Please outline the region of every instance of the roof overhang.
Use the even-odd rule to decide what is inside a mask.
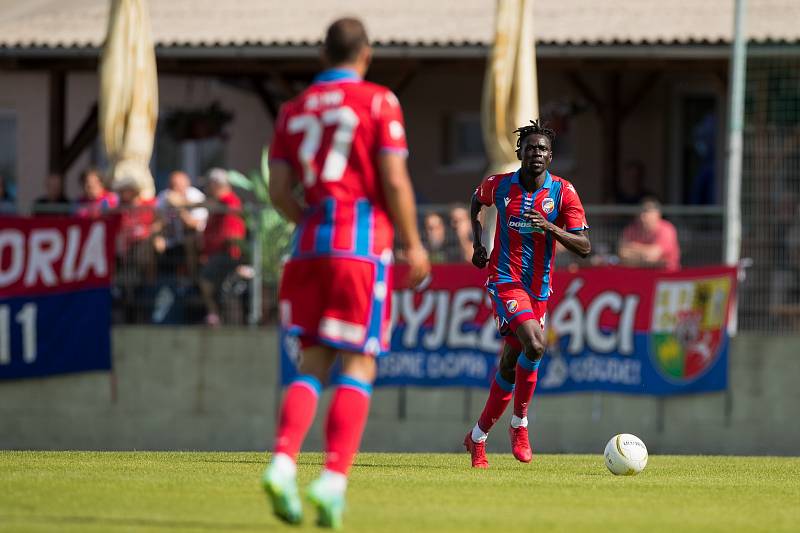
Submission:
[[[538,44],[536,50],[536,56],[541,59],[565,58],[576,59],[676,59],[684,60],[725,59],[731,55],[730,44],[718,43],[714,44],[610,44],[606,45],[558,44]],[[220,45],[216,46],[156,46],[156,53],[159,58],[214,59],[311,59],[319,57],[319,47],[315,45]],[[488,56],[489,47],[481,44],[445,46],[395,45],[374,45],[375,58],[398,59],[479,59]],[[25,59],[88,58],[99,57],[100,49],[96,47],[32,47],[0,47],[0,57]],[[750,57],[800,56],[800,43],[750,44],[747,50]]]

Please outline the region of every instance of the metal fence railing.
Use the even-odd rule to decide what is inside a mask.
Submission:
[[[161,247],[155,243],[161,235],[158,231],[147,233],[128,243],[120,236],[117,244],[116,269],[113,285],[113,321],[117,324],[203,324],[209,310],[201,290],[201,279],[210,281],[223,325],[252,325],[275,321],[277,317],[277,285],[284,248],[276,249],[275,240],[259,222],[268,207],[249,205],[236,215],[246,221],[247,233],[237,244],[241,254],[233,260],[213,261],[204,250],[204,235],[188,232],[180,247]],[[796,332],[800,326],[800,223],[795,221],[800,189],[786,198],[774,192],[774,180],[764,179],[764,190],[756,191],[751,176],[765,176],[768,170],[759,166],[768,164],[773,173],[777,164],[768,157],[777,149],[769,147],[776,142],[765,137],[749,153],[745,176],[751,175],[744,201],[745,224],[743,238],[743,257],[752,258],[746,281],[742,284],[739,303],[739,330],[784,333]],[[664,218],[676,225],[681,252],[681,266],[686,267],[720,264],[723,259],[723,208],[714,206],[663,205]],[[471,254],[471,230],[466,232],[463,220],[467,210],[461,205],[422,205],[419,216],[420,230],[433,262],[467,262]],[[639,208],[635,206],[607,205],[586,205],[593,250],[590,259],[578,261],[567,253],[556,256],[556,268],[563,268],[570,265],[615,264],[618,245],[624,228],[634,220]],[[790,141],[783,140],[781,146],[789,146],[799,154],[796,162],[782,163],[787,176],[800,176],[800,137],[800,133]],[[798,183],[783,177],[779,181],[784,189]]]
[[[138,223],[131,212],[122,212],[117,245],[116,268],[113,286],[113,322],[120,324],[205,324],[211,315],[216,315],[213,324],[231,325],[260,324],[264,315],[264,302],[272,303],[274,298],[264,298],[265,292],[274,288],[263,284],[264,268],[262,261],[263,241],[260,227],[250,221],[259,219],[261,207],[247,206],[241,211],[234,212],[208,206],[208,223],[202,232],[183,228],[178,238],[166,229],[180,223],[173,218],[175,214],[146,208],[140,216],[147,219],[146,209],[154,212],[153,231],[136,234],[137,229],[125,225]],[[214,216],[233,217],[241,221],[240,230],[229,237],[224,235],[225,231],[232,231],[230,219],[217,223],[222,227],[223,235],[212,236],[208,234]]]
[[[662,208],[663,217],[676,226],[681,252],[681,265],[685,267],[721,264],[723,257],[723,208],[718,206],[701,206],[667,205]],[[557,267],[572,263],[583,264],[616,264],[619,243],[624,229],[634,221],[640,210],[637,205],[586,205],[586,210],[590,228],[589,232],[593,247],[593,254],[588,260],[580,261],[565,254],[557,255]],[[428,248],[434,262],[468,261],[471,254],[471,226],[465,243],[458,230],[464,213],[452,213],[462,206],[443,206],[427,205],[420,208],[420,226],[424,243]],[[436,231],[441,231],[444,237],[439,236]],[[432,246],[431,242],[440,243]]]
[[[777,56],[752,55],[747,62],[745,120],[743,138],[742,207],[742,256],[751,259],[752,265],[748,270],[747,281],[741,288],[739,324],[741,329],[781,334],[800,332],[800,206],[800,53]]]
[[[280,254],[275,253],[273,241],[264,238],[261,227],[253,222],[261,219],[263,207],[249,206],[240,215],[249,221],[246,239],[238,245],[242,255],[235,261],[222,261],[204,254],[202,233],[188,233],[180,246],[163,250],[154,244],[160,235],[156,232],[126,248],[119,248],[114,286],[114,323],[187,324],[201,324],[209,311],[202,293],[202,279],[208,279],[212,282],[222,324],[255,324],[276,319],[276,303],[277,282],[280,270]],[[719,264],[722,259],[722,210],[718,207],[688,206],[664,206],[663,214],[677,227],[683,266]],[[434,263],[468,262],[472,253],[471,232],[466,205],[420,205],[419,223],[421,235]],[[587,210],[594,253],[588,260],[579,260],[567,252],[556,257],[556,268],[570,265],[615,264],[618,244],[624,228],[634,220],[639,210],[638,206],[588,205]]]
[[[662,208],[663,217],[676,227],[681,254],[681,267],[716,265],[722,262],[723,244],[722,240],[723,230],[723,208],[716,206],[701,206],[667,205]],[[602,256],[601,262],[615,264],[617,260],[617,250],[623,231],[635,218],[639,212],[639,206],[607,205],[586,205],[586,211],[590,226],[589,232],[593,245],[594,254]]]
[[[216,314],[218,324],[231,325],[258,324],[273,317],[277,306],[275,298],[279,261],[265,261],[264,244],[266,229],[261,222],[264,206],[249,204],[238,210],[229,210],[213,204],[180,208],[184,211],[199,211],[204,223],[194,229],[188,226],[177,208],[159,208],[149,205],[104,209],[102,213],[119,217],[115,246],[115,269],[112,284],[112,322],[116,324],[143,324],[186,325],[207,323],[210,314]],[[101,212],[83,212],[73,204],[38,205],[34,212],[38,216],[99,216]]]

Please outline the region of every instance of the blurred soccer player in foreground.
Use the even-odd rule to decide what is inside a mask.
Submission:
[[[273,459],[263,474],[263,486],[271,499],[276,516],[292,524],[303,518],[296,482],[296,458],[315,415],[319,394],[338,355],[341,359],[341,372],[336,381],[325,428],[326,456],[324,472],[308,488],[308,498],[317,508],[319,525],[336,528],[341,526],[347,477],[362,436],[367,417],[372,384],[376,375],[376,357],[388,351],[394,227],[398,230],[410,271],[409,283],[415,287],[429,274],[430,266],[417,229],[414,196],[406,165],[407,147],[401,108],[396,96],[386,88],[363,80],[373,54],[361,21],[345,17],[328,27],[322,54],[327,67],[302,94],[283,105],[278,116],[270,156],[270,195],[275,206],[297,226],[292,255],[283,272],[279,294],[282,328],[300,341],[299,375],[288,387],[282,402]],[[304,188],[305,207],[291,193],[298,180]]]
[[[477,423],[465,438],[464,443],[471,456],[473,468],[488,468],[485,450],[485,442],[492,427],[502,415],[513,396],[513,414],[509,431],[513,454],[519,461],[530,462],[532,457],[527,428],[527,410],[536,385],[539,364],[545,349],[544,329],[547,301],[551,293],[552,266],[556,241],[575,254],[586,257],[591,249],[584,210],[575,188],[567,180],[551,174],[547,169],[552,159],[553,131],[535,122],[517,129],[517,155],[522,167],[516,172],[490,176],[483,181],[472,196],[471,217],[473,232],[473,264],[481,269],[489,263],[489,276],[486,286],[493,305],[497,326],[504,340],[498,371],[491,385],[488,399]],[[482,228],[478,218],[481,207],[495,205],[498,211],[494,245],[490,259],[481,241]]]

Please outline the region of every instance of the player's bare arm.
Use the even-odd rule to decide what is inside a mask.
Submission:
[[[292,192],[292,187],[295,182],[291,168],[288,164],[280,161],[271,161],[269,165],[270,174],[269,187],[269,193],[272,203],[279,212],[287,219],[295,224],[299,224],[302,220],[303,208],[294,196]]]
[[[416,207],[413,190],[407,169],[405,157],[394,153],[384,153],[379,158],[379,169],[384,191],[391,216],[401,240],[405,257],[410,267],[408,284],[413,288],[421,284],[430,272],[430,265],[427,253],[422,244],[416,222],[417,218]]]
[[[488,262],[488,256],[486,248],[481,244],[482,227],[478,217],[483,204],[479,200],[476,193],[472,195],[470,210],[470,216],[473,234],[473,249],[472,264],[479,268],[484,268]]]
[[[568,250],[575,254],[585,258],[591,253],[591,243],[585,230],[574,232],[570,232],[550,222],[539,212],[535,210],[531,210],[523,214],[523,217],[531,222],[534,228],[551,233],[557,241],[563,245]]]

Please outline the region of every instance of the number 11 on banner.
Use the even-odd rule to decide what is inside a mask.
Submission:
[[[35,303],[26,303],[16,315],[14,321],[22,327],[23,361],[28,364],[33,363],[36,359],[37,346],[36,343],[36,327],[37,309]],[[10,306],[6,305],[0,305],[0,365],[6,365],[11,363],[11,341]]]

